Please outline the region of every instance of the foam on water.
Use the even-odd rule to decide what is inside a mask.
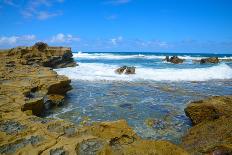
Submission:
[[[73,53],[73,57],[75,58],[84,59],[106,59],[115,60],[132,59],[163,59],[166,57],[163,55],[148,55],[138,54],[126,55],[122,55],[110,53],[85,53],[79,52],[77,53]],[[199,57],[187,55],[182,55],[184,56],[178,56],[179,58],[187,60],[199,60],[203,58],[208,58],[206,57]],[[232,57],[223,57],[219,59],[232,59]],[[170,55],[172,55],[171,53]]]
[[[232,68],[225,64],[220,64],[215,66],[203,68],[182,69],[174,68],[159,69],[144,67],[137,66],[136,70],[136,74],[132,75],[119,75],[114,72],[119,66],[100,63],[79,63],[79,66],[73,68],[69,68],[57,69],[58,74],[65,75],[72,79],[80,80],[95,81],[101,80],[114,81],[137,81],[142,80],[165,81],[200,81],[215,80],[232,79]]]
[[[73,53],[73,57],[75,58],[86,59],[109,59],[113,60],[130,59],[164,59],[165,57],[166,56],[152,55],[135,54],[133,55],[123,55],[108,53],[91,53],[93,54],[79,52],[77,53]],[[205,57],[195,57],[189,56],[185,55],[187,56],[178,56],[182,59],[190,60],[191,59],[200,59]]]

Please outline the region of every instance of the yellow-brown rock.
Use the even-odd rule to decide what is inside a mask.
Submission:
[[[189,117],[194,125],[202,122],[203,121],[207,121],[216,119],[222,116],[232,116],[232,96],[216,96],[207,99],[193,102],[189,104],[185,110],[186,115]]]
[[[218,119],[211,121],[203,122],[196,125],[189,130],[187,134],[183,137],[182,142],[182,147],[184,148],[192,154],[209,154],[213,152],[218,150],[222,150],[224,152],[231,152],[227,154],[232,154],[232,118],[230,117],[225,117],[223,116]]]
[[[221,155],[228,154],[232,154],[232,96],[216,96],[203,100],[190,103],[185,110],[186,114],[190,117],[194,125],[187,133],[182,139],[182,147],[192,154],[210,154],[214,155],[218,154]]]
[[[56,103],[63,102],[65,93],[71,89],[70,81],[67,77],[58,75],[50,68],[44,67],[50,63],[51,67],[64,67],[68,58],[67,63],[70,64],[69,61],[70,54],[66,54],[63,50],[57,50],[46,48],[39,48],[43,51],[38,51],[38,47],[35,47],[27,47],[19,49],[13,49],[8,52],[0,54],[0,115],[0,154],[35,155],[39,154],[44,155],[73,155],[77,154],[84,155],[100,154],[104,155],[145,154],[161,154],[167,155],[171,154],[175,155],[188,154],[181,148],[168,142],[162,141],[158,141],[142,140],[128,125],[125,120],[121,120],[113,122],[107,122],[95,123],[90,126],[75,126],[74,124],[61,120],[36,117],[35,115],[39,116],[49,102]],[[62,61],[56,57],[62,57]]]

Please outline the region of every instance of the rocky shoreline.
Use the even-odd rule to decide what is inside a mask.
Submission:
[[[124,154],[134,155],[149,154],[174,154],[172,155],[199,154],[232,153],[232,128],[232,120],[230,115],[232,111],[232,97],[214,97],[201,101],[191,103],[185,111],[192,121],[194,125],[184,137],[180,146],[178,146],[167,141],[143,140],[130,128],[125,120],[120,120],[112,122],[107,122],[95,123],[90,126],[78,127],[71,123],[61,120],[42,118],[40,116],[43,111],[51,107],[60,105],[64,100],[66,92],[72,89],[70,84],[71,82],[67,77],[58,75],[52,68],[71,67],[77,65],[72,57],[71,48],[57,47],[50,47],[43,43],[39,43],[31,47],[18,47],[5,52],[0,53],[1,60],[0,65],[0,154],[43,154],[60,155],[77,154],[84,155],[99,154],[106,155],[113,154],[117,155]]]

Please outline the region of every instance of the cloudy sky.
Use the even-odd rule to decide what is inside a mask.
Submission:
[[[107,52],[122,51],[169,52],[195,52],[218,53],[232,53],[232,0],[0,0],[0,48],[8,48],[20,45],[31,45],[38,41],[42,41],[46,42],[50,45],[71,46],[74,51],[98,51]]]

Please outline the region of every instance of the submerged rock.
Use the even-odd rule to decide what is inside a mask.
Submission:
[[[133,67],[123,66],[119,68],[114,71],[118,74],[124,74],[122,73],[127,74],[135,74],[135,67]]]
[[[177,56],[172,56],[170,59],[169,56],[165,56],[167,57],[162,61],[170,62],[175,64],[179,64],[184,62],[184,59],[181,59]]]
[[[133,105],[128,103],[124,103],[126,104],[120,104],[119,107],[128,109],[132,109],[133,107]]]

